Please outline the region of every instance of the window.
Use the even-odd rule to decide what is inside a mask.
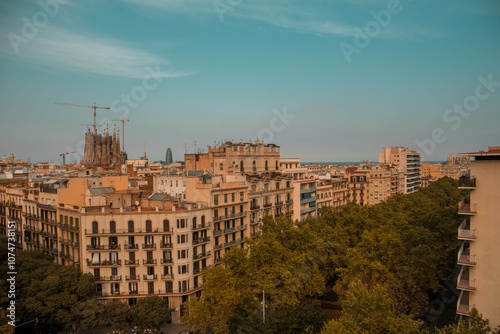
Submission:
[[[279,170],[279,164],[277,159],[275,162],[275,169],[278,170]]]
[[[214,195],[214,205],[218,205],[218,195]]]
[[[228,194],[224,194],[224,203],[227,203],[228,201]]]
[[[93,221],[92,224],[92,232],[93,234],[97,234],[98,232],[98,223],[97,221]]]
[[[134,223],[131,219],[129,222],[128,220],[128,231],[129,233],[133,233],[134,231]]]
[[[240,201],[244,201],[244,193],[242,192],[240,192]]]
[[[193,217],[192,222],[192,228],[194,228],[194,230],[197,226],[197,218],[195,217]]]
[[[110,221],[109,226],[110,224],[110,233],[116,233],[116,222],[114,221]]]
[[[231,193],[231,201],[234,202],[235,202],[235,193]]]
[[[169,220],[165,219],[163,222],[163,230],[164,232],[168,232],[170,230],[169,227]]]
[[[256,169],[256,161],[253,161],[253,170],[255,173]]]
[[[220,165],[220,169],[222,172],[223,168],[223,163],[221,163]]]
[[[152,232],[152,224],[151,220],[146,220],[146,232]]]
[[[266,159],[265,164],[265,169],[267,172],[268,168],[268,162]]]
[[[201,218],[201,225],[202,227],[205,226],[205,218],[204,214]]]

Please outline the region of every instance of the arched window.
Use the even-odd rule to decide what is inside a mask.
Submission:
[[[268,168],[268,162],[266,159],[265,164],[265,169],[267,172]]]
[[[97,221],[93,221],[92,224],[92,232],[93,234],[97,234],[98,232],[98,223]]]
[[[116,233],[116,222],[114,221],[110,221],[109,225],[110,227],[110,233]]]
[[[133,233],[134,231],[134,221],[130,220],[129,222],[128,220],[128,231],[129,233]]]
[[[163,231],[165,232],[169,232],[170,228],[169,227],[169,220],[165,219],[163,222]]]
[[[152,224],[151,220],[146,220],[146,232],[152,232]]]

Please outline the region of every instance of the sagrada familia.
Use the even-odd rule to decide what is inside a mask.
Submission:
[[[84,165],[114,165],[124,163],[126,159],[126,153],[121,151],[120,147],[119,130],[113,129],[113,135],[111,136],[107,127],[102,134],[97,134],[97,131],[92,132],[88,131],[85,135],[85,142]]]

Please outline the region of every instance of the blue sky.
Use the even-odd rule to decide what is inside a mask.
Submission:
[[[30,157],[32,161],[61,161],[59,154],[68,151],[81,152],[84,128],[79,124],[92,123],[92,109],[55,105],[55,101],[87,105],[113,106],[113,110],[98,112],[98,123],[105,124],[104,119],[126,117],[125,146],[130,158],[140,158],[145,147],[150,160],[164,160],[166,148],[171,146],[175,160],[182,160],[186,145],[189,152],[211,145],[222,140],[244,140],[260,136],[282,146],[282,157],[299,157],[304,161],[349,161],[376,160],[382,147],[400,145],[423,151],[425,160],[445,160],[448,154],[486,149],[488,145],[500,145],[500,64],[500,2],[496,0],[473,1],[457,0],[436,1],[426,0],[336,0],[120,0],[100,1],[42,0],[43,6],[35,1],[18,0],[0,2],[0,108],[1,112],[0,155],[13,153],[20,158]],[[448,109],[468,102],[470,111],[459,113]],[[79,160],[79,156],[73,153],[66,161]],[[386,21],[376,21],[373,13],[377,13]],[[346,46],[355,52],[345,57]],[[478,89],[483,99],[474,98]],[[276,115],[291,115],[283,120]]]

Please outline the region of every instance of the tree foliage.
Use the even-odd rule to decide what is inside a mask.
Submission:
[[[394,309],[387,290],[383,285],[378,284],[369,289],[362,283],[358,281],[350,284],[349,289],[345,296],[343,304],[343,314],[340,319],[329,321],[322,330],[320,334],[344,334],[375,333],[398,334],[415,334],[420,333],[421,322],[413,320],[410,316],[398,314]]]
[[[483,317],[475,307],[470,311],[469,318],[461,321],[459,325],[450,325],[436,331],[436,334],[500,334],[500,326],[494,330],[491,329],[488,319],[483,319]]]
[[[158,329],[165,324],[170,321],[170,311],[167,302],[163,299],[157,296],[147,296],[149,297],[142,298],[138,300],[137,304],[132,307],[130,311],[133,319],[133,323],[142,329]]]

